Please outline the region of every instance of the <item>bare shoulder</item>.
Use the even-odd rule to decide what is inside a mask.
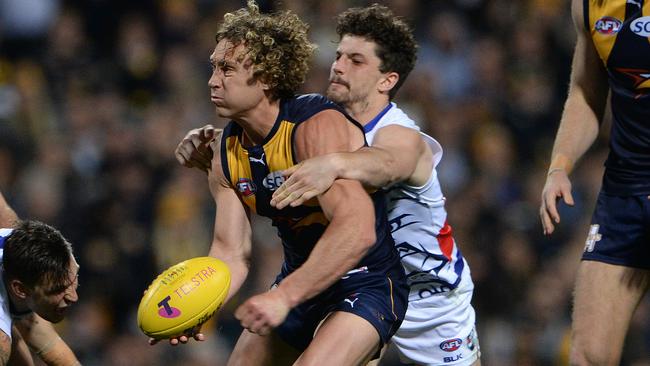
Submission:
[[[7,365],[7,363],[11,354],[11,338],[4,331],[0,331],[0,365]]]
[[[294,145],[297,160],[300,161],[316,156],[323,155],[328,153],[354,151],[364,145],[364,139],[362,130],[348,119],[343,113],[334,109],[327,109],[316,114],[300,124],[295,132]]]
[[[572,17],[576,30],[579,35],[585,33],[584,12],[584,0],[572,0],[571,5],[571,11]]]

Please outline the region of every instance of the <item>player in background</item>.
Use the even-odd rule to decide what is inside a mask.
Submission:
[[[303,365],[362,365],[374,357],[397,329],[405,314],[408,289],[386,218],[385,196],[379,191],[369,197],[359,181],[338,179],[328,191],[299,207],[273,208],[270,203],[272,195],[284,179],[280,172],[306,159],[332,152],[353,151],[365,144],[362,128],[345,115],[336,104],[319,95],[294,96],[304,79],[313,47],[308,41],[306,24],[290,12],[262,15],[253,1],[249,1],[248,8],[227,14],[217,34],[217,45],[210,59],[214,69],[209,82],[212,100],[219,116],[231,119],[220,138],[214,142],[209,183],[217,208],[214,237],[209,254],[225,261],[231,270],[232,277],[229,298],[240,288],[248,273],[252,248],[250,213],[271,217],[282,239],[285,259],[272,290],[248,299],[234,312],[244,328],[228,364],[278,365],[280,353],[294,355],[289,359]]]
[[[349,114],[363,125],[369,146],[354,152],[339,152],[309,159],[283,172],[288,178],[274,194],[271,204],[278,208],[297,207],[329,189],[338,178],[358,180],[370,187],[386,187],[389,198],[389,223],[411,288],[407,313],[404,321],[392,340],[403,362],[420,365],[478,365],[480,353],[475,326],[475,312],[471,305],[473,289],[469,268],[453,238],[444,204],[445,200],[437,178],[436,167],[442,156],[442,148],[433,138],[420,132],[416,124],[391,101],[415,64],[417,48],[411,30],[386,7],[375,5],[365,8],[353,8],[338,16],[337,32],[341,40],[332,66],[327,94],[329,99],[343,106]],[[180,164],[205,170],[211,153],[208,143],[218,131],[209,126],[189,132],[179,145],[176,151]]]
[[[0,258],[2,262],[0,290],[0,365],[33,365],[32,353],[39,357],[46,365],[81,365],[72,351],[56,332],[52,325],[62,320],[68,308],[78,300],[76,289],[78,284],[77,276],[79,267],[73,255],[70,243],[55,229],[48,225],[32,220],[20,221],[0,192]]]
[[[561,199],[570,206],[574,204],[569,176],[575,164],[596,140],[610,93],[612,121],[609,155],[605,164],[605,172],[575,283],[570,357],[572,365],[619,365],[625,338],[632,315],[647,291],[650,277],[650,140],[650,101],[648,76],[650,72],[650,47],[647,28],[650,1],[614,0],[572,0],[572,13],[577,32],[577,43],[575,49],[569,91],[553,148],[551,160],[541,198],[540,215],[544,233],[551,236],[555,226],[561,222],[556,202]]]

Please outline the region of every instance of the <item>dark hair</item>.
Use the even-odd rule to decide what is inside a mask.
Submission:
[[[42,285],[47,283],[54,288],[61,287],[67,287],[69,281],[70,259],[72,252],[71,244],[66,240],[58,230],[42,222],[30,220],[25,220],[18,222],[9,236],[5,241],[2,261],[4,269],[4,274],[7,279],[15,279],[19,280],[29,287],[33,288],[37,285]]]
[[[304,82],[309,68],[309,63],[315,47],[308,39],[308,25],[301,20],[297,15],[288,11],[271,14],[261,14],[258,7],[254,1],[249,0],[247,7],[224,15],[224,20],[216,35],[216,42],[226,39],[236,46],[241,44],[245,46],[254,68],[254,76],[270,86],[271,97],[275,99],[292,97]]]
[[[381,73],[390,72],[396,72],[400,77],[395,87],[388,93],[391,100],[414,67],[417,57],[417,46],[411,28],[388,8],[379,4],[374,4],[368,7],[360,8],[352,8],[337,16],[337,26],[336,31],[340,38],[346,35],[350,35],[362,37],[377,44],[376,53],[381,62],[380,69]]]

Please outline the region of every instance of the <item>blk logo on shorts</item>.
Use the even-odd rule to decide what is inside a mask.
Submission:
[[[584,252],[593,252],[596,242],[600,241],[602,238],[601,234],[599,234],[599,227],[601,227],[597,224],[595,224],[590,226],[589,234],[588,235],[585,244]]]

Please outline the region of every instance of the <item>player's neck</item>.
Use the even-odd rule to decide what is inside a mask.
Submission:
[[[247,111],[241,117],[236,119],[236,121],[244,130],[246,138],[245,145],[256,145],[261,144],[271,131],[279,114],[280,100],[271,101],[265,98],[264,101],[252,109]]]
[[[347,112],[357,121],[364,126],[369,123],[378,115],[382,112],[390,102],[388,96],[379,95],[373,98],[370,97],[364,100],[345,106]]]

